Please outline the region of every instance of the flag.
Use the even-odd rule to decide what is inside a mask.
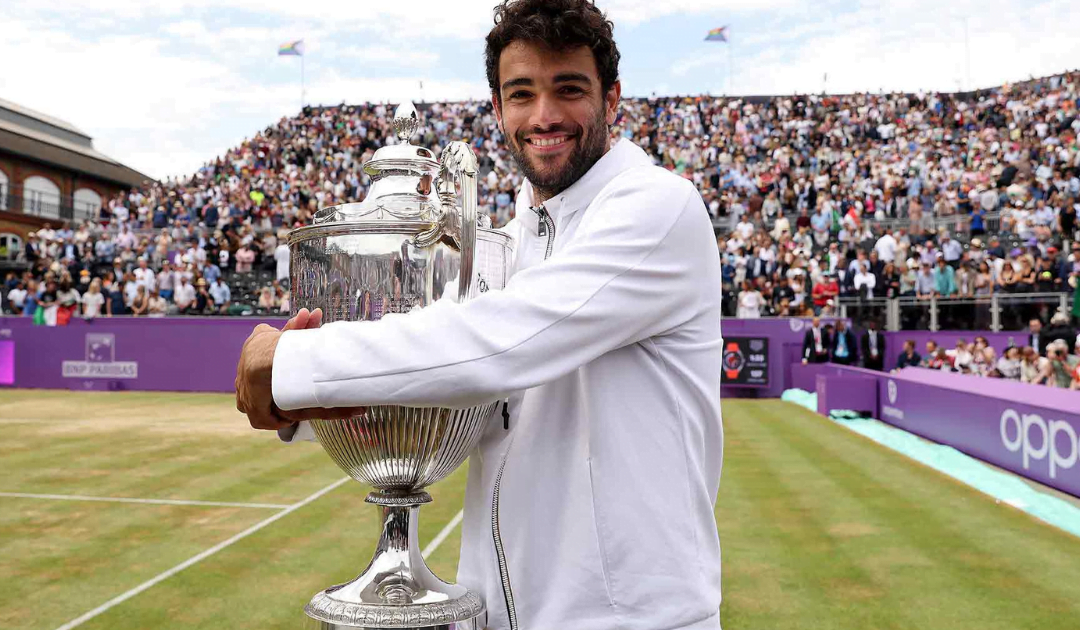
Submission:
[[[717,28],[710,31],[709,32],[704,41],[717,41],[726,42],[728,41],[726,33],[728,26],[722,26],[724,27]]]
[[[303,40],[298,40],[280,45],[278,53],[279,56],[302,56],[304,51],[304,45]]]

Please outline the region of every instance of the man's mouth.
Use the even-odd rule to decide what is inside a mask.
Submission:
[[[557,150],[563,145],[574,138],[574,136],[561,135],[559,136],[550,136],[544,137],[534,136],[526,139],[525,142],[533,148],[544,152]]]

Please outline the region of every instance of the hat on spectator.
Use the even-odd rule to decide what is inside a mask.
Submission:
[[[206,279],[201,277],[196,281],[196,286],[206,286],[207,284]]]
[[[982,241],[978,237],[974,237],[976,238],[971,239],[970,245],[973,247],[977,248],[981,248],[982,246]]]

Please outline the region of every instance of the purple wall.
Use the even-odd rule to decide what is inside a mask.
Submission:
[[[877,373],[855,368],[811,366],[796,366],[797,381],[805,382],[813,375],[820,406],[826,411],[865,404],[866,382],[876,382],[878,407],[875,416],[888,423],[938,443],[944,444],[1000,467],[1080,497],[1080,392],[915,368],[908,368],[896,374]]]
[[[722,395],[727,397],[770,398],[778,398],[790,385],[792,377],[791,370],[792,363],[800,361],[803,337],[810,324],[810,319],[792,318],[771,318],[767,319],[724,319],[722,323],[722,334],[726,337],[768,337],[770,341],[769,350],[769,387],[753,388],[733,386],[725,386],[721,388]],[[822,319],[823,323],[831,323],[836,320]],[[808,391],[814,391],[812,385]]]
[[[29,318],[0,317],[0,383],[25,388],[82,389],[112,389],[158,391],[193,391],[232,392],[240,349],[255,326],[264,322],[279,327],[284,326],[285,319],[233,318],[109,318],[91,321],[73,320],[70,325],[59,327],[32,326]],[[13,357],[13,378],[4,383],[4,346]]]

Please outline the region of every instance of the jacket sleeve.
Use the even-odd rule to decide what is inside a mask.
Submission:
[[[376,322],[337,322],[318,329],[285,332],[277,345],[272,374],[274,400],[281,409],[389,404],[460,407],[475,405],[554,380],[610,351],[667,331],[690,319],[703,305],[702,292],[718,293],[718,287],[701,287],[701,268],[716,259],[715,245],[703,201],[689,182],[674,182],[666,175],[661,186],[655,177],[626,177],[625,173],[593,202],[572,239],[548,260],[516,273],[502,291],[490,292],[461,305],[445,299],[413,313],[387,316]]]

